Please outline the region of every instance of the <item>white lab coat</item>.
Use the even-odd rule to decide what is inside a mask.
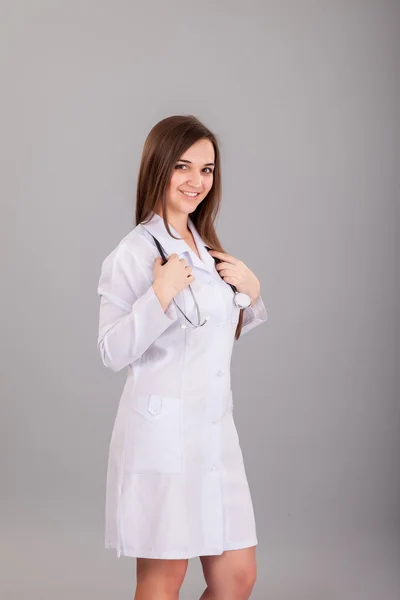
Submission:
[[[154,212],[151,220],[132,229],[103,261],[99,283],[100,307],[98,346],[103,363],[115,372],[128,367],[126,382],[121,396],[110,442],[107,472],[105,546],[116,549],[119,556],[177,559],[221,553],[225,550],[248,547],[257,544],[254,513],[237,432],[234,422],[230,370],[231,356],[239,310],[233,303],[233,290],[220,276],[191,219],[188,223],[200,254],[201,260],[184,240],[174,240],[168,233],[160,216]],[[187,322],[172,301],[164,312],[152,287],[154,262],[159,253],[150,232],[159,240],[167,256],[175,252],[190,263],[195,280],[191,286],[200,308],[202,318],[210,317],[205,325],[196,329],[181,328]],[[245,309],[242,335],[268,319],[265,307],[260,296],[254,305]],[[197,314],[189,287],[175,296],[175,301],[193,322],[197,322]],[[180,236],[172,226],[173,235]]]

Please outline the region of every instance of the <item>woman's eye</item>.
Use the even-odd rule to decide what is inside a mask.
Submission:
[[[187,168],[188,165],[182,164],[178,164],[174,167],[177,169],[180,169]],[[204,170],[205,172],[206,170],[207,174],[211,174],[213,173],[213,169],[209,168],[210,167],[205,167]]]

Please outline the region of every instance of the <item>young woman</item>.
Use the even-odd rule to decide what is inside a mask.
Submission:
[[[100,304],[98,347],[104,364],[115,372],[128,367],[127,377],[120,401],[110,442],[106,494],[106,548],[116,548],[118,554],[137,558],[137,586],[135,600],[176,600],[184,578],[189,558],[200,557],[207,586],[201,600],[243,600],[249,597],[256,578],[255,548],[257,541],[253,508],[233,414],[230,363],[234,340],[268,319],[261,296],[259,279],[243,262],[223,250],[213,225],[221,200],[220,154],[216,137],[194,116],[173,116],[156,123],[145,141],[137,185],[136,225],[103,261],[98,289]]]

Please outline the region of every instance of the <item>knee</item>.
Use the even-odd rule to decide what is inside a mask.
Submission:
[[[187,569],[187,562],[179,561],[180,564],[174,564],[175,561],[169,561],[170,563],[169,568],[165,570],[163,574],[162,581],[162,585],[164,593],[173,594],[179,592],[184,580]]]
[[[137,559],[137,587],[138,591],[146,590],[148,593],[153,592],[155,598],[166,598],[175,597],[179,591],[184,580],[188,565],[188,560]],[[141,598],[140,593],[137,598]]]
[[[232,587],[236,595],[235,597],[246,599],[250,596],[252,590],[255,584],[257,576],[256,564],[247,565],[242,568],[237,569],[233,572],[232,577]]]

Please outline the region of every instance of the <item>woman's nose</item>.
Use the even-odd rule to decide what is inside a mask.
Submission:
[[[202,186],[202,178],[200,173],[192,173],[190,177],[188,179],[188,183],[193,187],[197,188],[201,188]]]

